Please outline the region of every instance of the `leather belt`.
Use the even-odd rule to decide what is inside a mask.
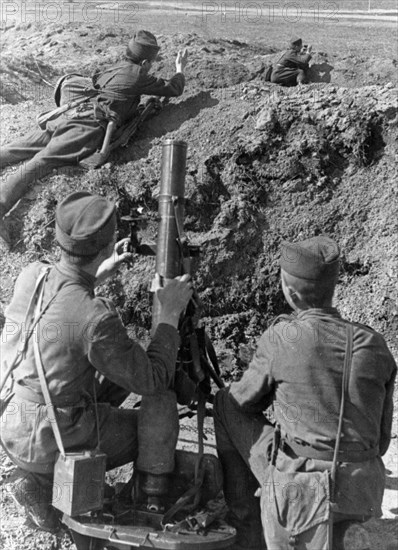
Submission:
[[[334,450],[319,450],[307,444],[301,444],[296,441],[290,440],[281,440],[279,448],[287,454],[292,450],[297,456],[307,458],[318,460],[333,461]],[[361,450],[343,450],[339,451],[337,461],[340,462],[356,463],[360,462],[364,462],[372,459],[379,455],[379,447]]]
[[[36,403],[42,405],[46,404],[44,397],[41,392],[39,394],[28,386],[24,386],[15,382],[11,390],[16,396],[22,399]],[[52,396],[52,402],[55,407],[70,407],[83,406],[87,404],[87,400],[80,396],[77,400],[75,394],[64,394],[61,396]]]

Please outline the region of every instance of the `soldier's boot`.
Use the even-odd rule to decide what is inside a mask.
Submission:
[[[29,520],[37,527],[45,531],[56,533],[60,527],[60,513],[54,509],[51,504],[52,500],[52,477],[42,474],[37,474],[20,470],[22,478],[12,484],[9,489],[9,493],[17,505],[23,507],[24,511]]]
[[[164,507],[163,496],[167,496],[169,481],[169,476],[174,470],[175,462],[174,458],[179,429],[179,420],[177,408],[176,394],[172,391],[168,391],[152,396],[143,396],[141,403],[138,421],[138,457],[135,465],[139,474],[138,478],[141,491],[146,495],[148,508],[152,510],[160,510]]]
[[[214,422],[218,456],[223,470],[223,485],[224,495],[229,512],[226,518],[227,522],[237,530],[237,540],[233,548],[237,550],[266,550],[261,519],[260,499],[256,496],[259,484],[253,472],[243,457],[245,453],[250,455],[252,446],[252,441],[256,441],[259,433],[263,431],[265,427],[260,420],[254,427],[251,419],[246,419],[245,414],[236,408],[226,390],[220,390],[216,395],[214,402]]]
[[[237,540],[235,544],[232,548],[235,550],[266,550],[266,546],[264,540],[259,500],[255,495],[258,488],[258,482],[237,451],[218,449],[218,454],[223,468],[224,478],[224,495],[229,512],[226,517],[226,522],[237,530]]]
[[[25,171],[24,167],[20,167],[15,174],[11,174],[1,186],[0,191],[0,246],[3,251],[9,250],[11,247],[11,239],[5,218],[6,214],[10,211],[23,195],[28,192],[30,180]]]
[[[38,160],[31,160],[17,168],[16,172],[11,174],[7,177],[5,182],[1,184],[0,191],[0,246],[5,249],[9,249],[11,245],[11,241],[6,222],[4,218],[6,215],[29,190],[31,183],[40,179],[52,172],[55,167],[42,158]]]
[[[11,173],[1,185],[0,192],[0,215],[2,217],[11,210],[16,203],[28,192],[31,184],[43,178],[52,172],[57,168],[59,163],[40,158],[38,159],[32,159],[18,167],[14,173]]]
[[[335,524],[333,528],[333,550],[371,550],[371,544],[368,532],[360,522],[344,521]]]

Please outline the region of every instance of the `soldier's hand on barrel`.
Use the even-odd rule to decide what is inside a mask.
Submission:
[[[183,73],[185,68],[188,61],[188,51],[186,47],[184,50],[179,50],[176,59],[176,72],[181,72]]]
[[[131,262],[133,258],[133,253],[129,251],[127,246],[130,240],[129,238],[124,238],[116,243],[113,248],[112,252],[109,257],[104,260],[100,265],[97,271],[96,276],[96,285],[101,284],[110,276],[114,274],[123,262]]]
[[[162,287],[160,278],[158,274],[156,274],[152,285],[152,289],[155,293],[161,305],[161,311],[159,321],[159,323],[165,323],[170,324],[177,328],[180,315],[183,312],[192,296],[193,292],[193,286],[189,275],[184,275],[167,281],[166,285]]]

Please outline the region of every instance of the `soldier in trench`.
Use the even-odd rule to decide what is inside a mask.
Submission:
[[[76,166],[82,160],[101,148],[108,122],[114,120],[118,128],[134,117],[142,94],[169,97],[179,96],[183,93],[185,82],[184,72],[188,57],[187,50],[179,51],[176,58],[176,74],[168,81],[153,76],[149,72],[159,56],[160,48],[154,35],[147,31],[139,30],[128,43],[126,51],[126,60],[116,67],[112,67],[93,78],[93,87],[98,93],[91,99],[76,108],[76,112],[68,113],[48,122],[44,130],[37,129],[24,138],[0,149],[0,169],[27,160],[15,173],[10,174],[0,188],[0,247],[6,251],[12,243],[4,217],[23,196],[28,192],[30,184],[43,178],[55,169],[67,166]]]
[[[296,243],[284,242],[281,248],[281,281],[284,297],[295,313],[282,316],[261,336],[255,355],[242,379],[216,395],[214,419],[218,452],[224,471],[224,492],[229,511],[228,522],[238,529],[238,540],[233,550],[272,550],[288,548],[315,550],[328,550],[329,525],[334,524],[335,550],[370,550],[369,539],[361,523],[373,517],[380,517],[385,481],[385,471],[382,459],[390,444],[393,408],[393,392],[397,366],[382,336],[367,326],[343,319],[332,302],[339,271],[339,247],[333,240],[324,235]],[[345,403],[334,493],[332,515],[330,509],[330,476],[337,439],[345,364],[348,378],[344,386]],[[276,424],[269,422],[263,413],[272,404]]]
[[[307,80],[307,74],[311,57],[312,45],[303,46],[302,39],[295,37],[290,40],[289,48],[282,56],[274,67],[271,74],[271,82],[283,86],[289,87],[304,84]]]

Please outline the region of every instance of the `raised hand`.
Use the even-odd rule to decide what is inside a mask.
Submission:
[[[115,244],[111,255],[102,262],[98,268],[96,275],[96,285],[101,284],[110,276],[114,274],[123,262],[131,262],[133,258],[133,254],[125,249],[130,239],[128,238],[124,238]]]
[[[176,59],[176,72],[181,72],[183,73],[185,68],[188,61],[188,49],[184,47],[184,50],[179,50]]]

